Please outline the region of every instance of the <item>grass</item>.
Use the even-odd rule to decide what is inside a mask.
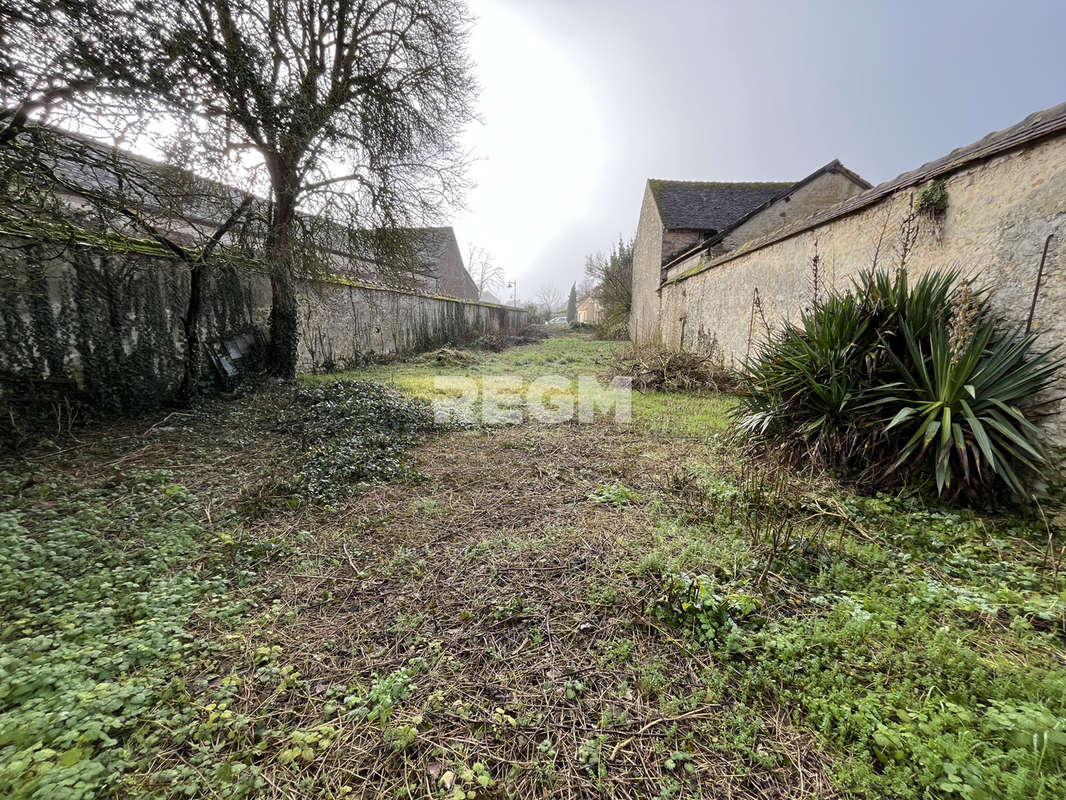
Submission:
[[[326,452],[347,460],[371,420],[375,436],[385,436],[392,415],[418,422],[417,408],[357,385],[355,407],[334,377],[308,376],[310,393],[282,387],[186,415],[114,423],[0,466],[0,796],[18,798],[176,797],[469,798],[585,797],[1058,798],[1066,793],[1066,597],[1058,567],[1062,535],[1036,518],[959,512],[912,497],[858,497],[827,482],[747,460],[718,435],[731,405],[727,398],[652,394],[634,399],[635,424],[481,426],[401,436],[374,450],[384,469],[325,470],[326,492],[293,480]],[[605,371],[616,345],[566,337],[478,357],[465,367],[474,378],[512,370],[526,378]],[[425,359],[340,376],[383,381],[430,399],[433,374],[453,368]]]
[[[327,375],[305,375],[300,379],[309,383],[328,382],[339,379],[374,380],[393,386],[411,395],[432,401],[453,395],[453,391],[435,386],[435,381],[443,375],[473,379],[482,390],[485,378],[493,376],[519,376],[525,386],[538,379],[560,377],[571,384],[570,391],[562,393],[574,398],[578,378],[582,376],[594,377],[602,387],[610,383],[607,375],[617,353],[628,347],[627,343],[595,340],[579,335],[549,337],[537,344],[514,347],[499,353],[462,351],[459,360],[450,355],[456,351],[438,351],[405,361],[371,366],[362,369]],[[728,425],[734,402],[730,396],[715,394],[700,395],[657,393],[634,393],[632,403],[633,422],[653,432],[665,435],[707,437],[722,432]]]

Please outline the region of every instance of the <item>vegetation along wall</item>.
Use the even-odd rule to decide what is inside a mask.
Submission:
[[[0,401],[45,404],[78,398],[101,410],[115,412],[154,406],[174,398],[181,380],[184,363],[183,318],[189,295],[189,271],[179,260],[156,253],[60,243],[4,239],[0,267]],[[201,330],[205,341],[222,340],[254,333],[257,306],[270,298],[256,297],[255,286],[234,269],[217,269],[210,271],[205,285]]]
[[[301,368],[307,370],[330,370],[369,356],[388,354],[420,352],[451,342],[457,342],[487,333],[517,333],[529,324],[527,311],[506,306],[376,287],[351,281],[338,280],[327,282],[304,282],[300,289],[301,342],[299,355]]]
[[[184,318],[189,296],[190,274],[186,264],[157,252],[118,251],[110,248],[5,239],[0,249],[0,405],[32,403],[55,407],[75,398],[99,410],[116,413],[161,405],[174,399],[183,377],[185,349]],[[517,332],[528,324],[525,310],[345,282],[304,281],[300,286],[301,329],[300,362],[304,370],[341,368],[381,354],[414,352],[488,332]],[[271,297],[268,277],[254,269],[228,267],[209,269],[203,294],[200,334],[204,349],[200,380],[206,385],[238,376],[243,364],[253,364],[267,326]]]
[[[921,169],[892,181],[892,192],[878,187],[813,218],[756,240],[720,257],[695,257],[675,270],[659,289],[660,335],[666,343],[696,349],[716,339],[730,361],[742,360],[756,340],[810,304],[816,291],[847,286],[858,271],[874,264],[891,268],[904,260],[911,275],[938,268],[956,268],[977,286],[995,290],[995,304],[1013,321],[1024,325],[1032,307],[1041,257],[1050,234],[1043,280],[1033,315],[1033,328],[1042,333],[1047,346],[1066,344],[1066,137],[1060,132],[985,159],[942,159],[940,169]],[[1066,444],[1066,415],[1058,413],[1048,421],[1048,431],[1058,444]],[[922,199],[940,194],[940,202],[923,204]]]

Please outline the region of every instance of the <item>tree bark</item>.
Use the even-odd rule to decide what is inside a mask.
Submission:
[[[190,294],[183,321],[183,327],[186,344],[186,351],[183,378],[179,393],[179,400],[183,406],[191,403],[196,391],[199,379],[199,370],[201,358],[201,344],[199,334],[199,323],[201,311],[204,274],[207,268],[205,263],[193,263],[190,272]]]
[[[265,243],[266,257],[271,270],[272,305],[270,317],[270,339],[267,357],[267,369],[270,374],[284,380],[294,380],[296,373],[299,335],[298,324],[298,311],[293,270],[292,237],[296,209],[294,185],[296,181],[282,178],[274,193],[274,201],[270,224]]]

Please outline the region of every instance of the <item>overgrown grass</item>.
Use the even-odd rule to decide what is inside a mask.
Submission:
[[[860,498],[790,482],[785,492],[764,490],[781,479],[774,475],[730,480],[697,467],[683,482],[686,497],[701,504],[698,525],[682,520],[664,525],[657,549],[644,557],[643,567],[665,576],[667,615],[692,639],[714,649],[728,665],[730,691],[753,702],[780,708],[792,719],[815,731],[836,755],[832,771],[836,786],[852,797],[1053,798],[1066,793],[1066,599],[1052,554],[1039,548],[1039,521],[1017,517],[987,517],[890,497]],[[763,508],[762,534],[752,537],[752,506]],[[759,577],[770,576],[761,591]]]
[[[752,461],[713,435],[729,400],[656,393],[635,398],[635,425],[522,425],[464,428],[422,436],[424,416],[386,389],[315,378],[299,393],[281,388],[189,417],[124,423],[4,466],[0,500],[0,795],[13,798],[216,797],[346,798],[659,797],[816,798],[1058,798],[1066,795],[1066,598],[1060,569],[1062,536],[1038,517],[981,515],[906,497],[858,497],[831,483]],[[381,462],[405,467],[368,474],[378,450],[355,447],[336,462],[342,472],[323,502],[248,502],[292,483],[324,443],[392,426],[403,439]],[[482,358],[470,370],[509,368],[528,377],[607,366],[614,344],[565,338]],[[417,386],[440,368],[428,360],[396,366]]]
[[[479,351],[450,351],[445,354],[433,353],[389,364],[372,365],[360,370],[328,375],[305,375],[300,380],[310,383],[328,383],[338,379],[375,380],[394,386],[414,396],[431,401],[452,396],[454,391],[435,387],[435,383],[441,376],[454,376],[476,380],[480,392],[484,389],[484,378],[496,376],[519,376],[525,387],[539,378],[558,376],[571,383],[568,391],[561,392],[572,400],[576,399],[577,379],[583,376],[593,377],[599,385],[605,387],[609,384],[617,357],[632,347],[626,342],[595,340],[579,334],[571,334],[546,339],[538,343],[518,346],[498,353]],[[696,394],[652,391],[632,394],[633,423],[660,434],[706,437],[721,433],[728,427],[735,402],[732,396],[713,392]]]
[[[469,350],[460,351],[464,357],[463,363],[441,363],[436,352],[386,364],[371,365],[359,370],[329,375],[304,375],[301,380],[309,382],[330,382],[337,379],[365,379],[394,384],[417,396],[433,397],[433,378],[438,375],[455,375],[474,378],[498,375],[518,375],[527,380],[557,375],[572,379],[584,374],[602,375],[606,373],[616,352],[624,348],[625,343],[599,341],[579,335],[565,335],[545,339],[534,344],[523,345],[496,352]]]

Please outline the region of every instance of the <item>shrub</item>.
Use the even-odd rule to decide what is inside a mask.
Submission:
[[[1002,319],[991,311],[987,294],[975,292],[953,271],[931,272],[910,285],[906,271],[871,270],[861,273],[850,290],[834,292],[762,344],[742,369],[738,428],[761,443],[778,446],[788,454],[880,489],[912,479],[934,479],[939,493],[976,497],[979,492],[1003,487],[1023,496],[1023,474],[1039,472],[1047,463],[1039,431],[1023,409],[1033,396],[1048,388],[1062,362],[1050,352],[1038,352],[1034,335],[1010,331]]]
[[[297,390],[288,417],[282,425],[307,445],[305,457],[284,488],[291,495],[305,502],[331,502],[350,492],[353,485],[364,482],[401,479],[414,476],[416,472],[409,452],[418,435],[434,428],[433,417],[428,404],[423,401],[409,398],[392,389],[372,381],[335,381]]]
[[[616,355],[611,370],[611,376],[629,376],[632,380],[632,387],[639,391],[729,392],[736,388],[735,376],[724,366],[715,345],[704,352],[695,352],[656,345],[644,345],[626,349]]]
[[[597,339],[608,341],[624,341],[630,339],[630,334],[628,318],[604,321],[595,325],[595,335]]]
[[[920,191],[915,201],[914,206],[915,211],[927,214],[935,218],[941,216],[946,212],[948,204],[948,196],[945,179],[938,179],[931,182]]]
[[[1018,495],[1024,495],[1024,486],[1017,473],[1019,467],[1035,473],[1046,463],[1039,431],[1017,406],[1049,385],[1061,363],[1046,352],[1032,354],[1035,337],[1018,332],[997,338],[995,324],[986,320],[963,342],[953,344],[945,330],[932,330],[924,343],[904,324],[903,328],[911,369],[902,361],[895,362],[904,383],[901,391],[886,399],[886,407],[900,407],[887,428],[902,426],[913,430],[894,467],[911,461],[924,462],[934,475],[939,493],[952,486],[952,476],[959,476],[964,485],[984,484],[986,476],[996,475]]]

